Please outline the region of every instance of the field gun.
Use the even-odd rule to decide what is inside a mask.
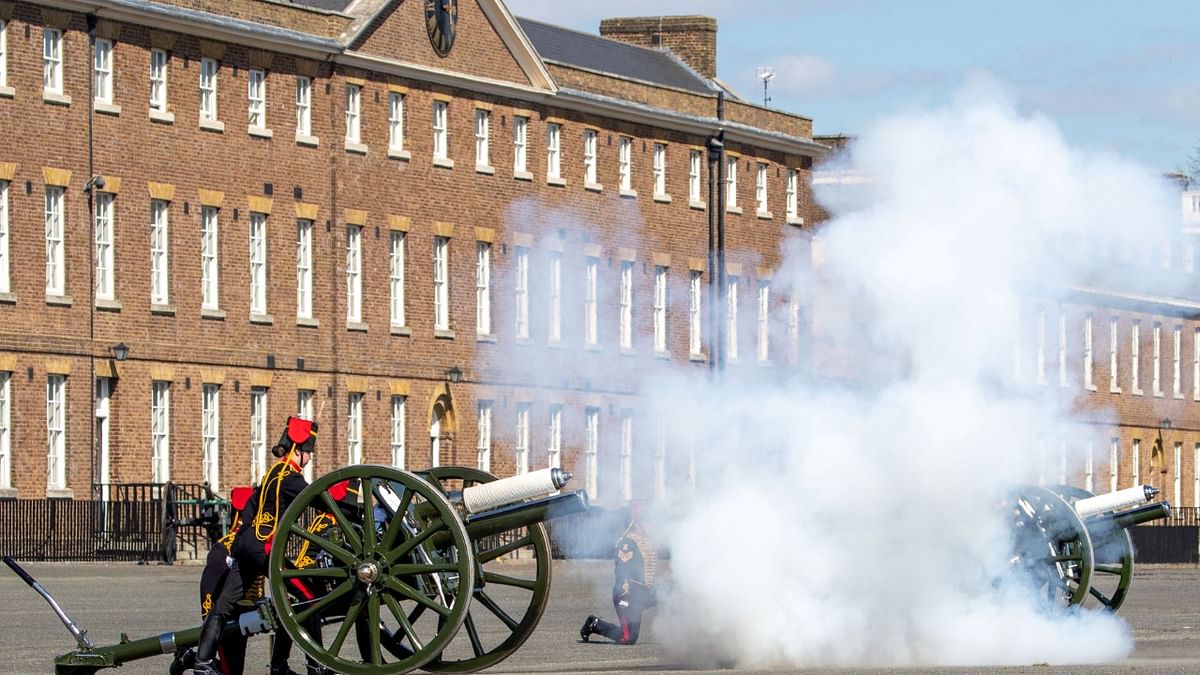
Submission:
[[[1089,601],[1109,611],[1117,611],[1126,598],[1132,580],[1134,549],[1128,527],[1169,517],[1171,508],[1167,502],[1151,503],[1159,491],[1151,486],[1141,485],[1100,495],[1073,486],[1059,485],[1045,487],[1026,485],[1014,489],[1004,504],[1011,510],[1013,533],[1013,568],[1033,579],[1048,604],[1061,607],[1075,607]]]
[[[363,675],[391,675],[421,668],[434,672],[465,673],[495,665],[518,649],[532,634],[549,600],[552,552],[544,521],[588,510],[586,492],[558,493],[572,476],[561,469],[547,469],[500,480],[490,473],[466,467],[438,467],[417,473],[380,465],[352,465],[316,478],[279,518],[269,560],[265,597],[244,603],[225,627],[226,634],[251,635],[283,630],[303,652],[336,672]],[[67,615],[51,595],[15,562],[6,556],[4,562],[46,600],[77,641],[78,649],[55,658],[56,675],[91,675],[103,669],[163,654],[174,655],[171,673],[183,673],[201,632],[199,627],[133,640],[122,634],[120,643],[99,647]],[[345,499],[335,501],[328,488],[348,481],[352,488]],[[520,552],[525,563],[511,566],[502,561]]]

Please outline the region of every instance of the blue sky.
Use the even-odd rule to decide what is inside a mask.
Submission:
[[[602,17],[701,14],[718,19],[718,76],[745,97],[761,103],[762,89],[755,68],[769,65],[777,71],[770,85],[771,105],[813,118],[815,134],[860,133],[875,119],[895,111],[934,106],[947,102],[967,79],[984,72],[1004,84],[1022,112],[1040,112],[1055,122],[1071,145],[1085,149],[1115,152],[1158,172],[1183,168],[1200,139],[1200,5],[1196,0],[923,0],[676,0],[581,2],[569,0],[507,0],[512,13],[596,34]]]

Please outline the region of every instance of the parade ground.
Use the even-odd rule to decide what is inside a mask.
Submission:
[[[24,566],[57,600],[98,645],[118,642],[122,632],[135,639],[198,625],[197,585],[201,567],[188,565],[166,566],[123,564],[95,564],[29,563]],[[653,611],[647,615],[642,641],[634,646],[616,646],[595,638],[589,644],[579,641],[579,625],[589,612],[611,619],[612,607],[605,584],[612,581],[612,563],[603,561],[556,561],[551,599],[537,631],[519,652],[486,673],[708,672],[702,668],[671,661],[656,639]],[[1200,673],[1200,568],[1139,566],[1122,616],[1132,625],[1136,646],[1130,659],[1112,664],[1061,667],[1033,664],[1019,668],[893,668],[866,670],[817,668],[797,669],[788,672],[941,673]],[[7,569],[0,567],[0,674],[52,673],[53,656],[72,650],[74,642],[44,600]],[[170,658],[161,656],[129,664],[114,673],[133,675],[166,673]],[[266,673],[268,637],[251,637],[247,673]],[[302,670],[302,655],[292,657],[292,667]],[[719,671],[717,663],[706,667]]]

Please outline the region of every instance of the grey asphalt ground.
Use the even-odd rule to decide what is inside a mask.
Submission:
[[[200,566],[171,567],[124,564],[77,564],[28,563],[24,567],[47,588],[99,645],[116,642],[123,630],[134,639],[198,624],[195,605]],[[537,631],[522,649],[488,673],[710,672],[668,661],[655,638],[653,613],[649,614],[640,644],[620,647],[602,642],[581,643],[577,629],[588,612],[608,616],[613,612],[605,583],[611,583],[611,561],[559,561],[555,563],[552,597]],[[817,668],[789,671],[816,673],[1079,673],[1200,674],[1200,568],[1140,566],[1122,614],[1132,625],[1137,648],[1128,660],[1112,664],[1068,667],[1030,666],[1018,668],[919,668],[862,670]],[[53,656],[73,649],[73,641],[46,603],[5,567],[0,567],[0,674],[52,673]],[[170,659],[164,656],[132,663],[113,673],[132,675],[165,673]],[[252,637],[248,663],[267,663],[267,637]],[[296,655],[291,664],[299,668],[302,659]],[[249,673],[265,673],[265,665]]]

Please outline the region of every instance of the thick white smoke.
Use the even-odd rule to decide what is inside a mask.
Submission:
[[[1119,617],[1097,612],[1055,614],[1040,609],[1032,591],[1008,575],[1010,535],[995,500],[1014,482],[1057,481],[1060,465],[1046,470],[1045,439],[1070,439],[1074,449],[1087,442],[1086,427],[1071,415],[1081,366],[1072,366],[1069,387],[1030,385],[1033,351],[1022,331],[1032,320],[1020,310],[1035,296],[1055,308],[1072,287],[1092,285],[1123,266],[1106,257],[1113,250],[1139,260],[1177,214],[1154,174],[1111,157],[1073,151],[1047,119],[1022,114],[986,81],[965,90],[953,106],[888,118],[857,140],[847,170],[870,181],[852,192],[823,195],[834,215],[821,232],[824,262],[817,275],[839,291],[837,305],[817,303],[813,322],[838,320],[868,377],[853,386],[781,385],[754,377],[753,353],[727,368],[724,384],[714,391],[686,376],[646,387],[672,434],[672,453],[696,452],[697,485],[691,501],[659,509],[653,531],[670,548],[670,588],[655,624],[655,636],[681,659],[762,667],[1082,663],[1120,659],[1133,649],[1129,630]],[[809,260],[789,260],[775,278],[811,280]],[[1049,326],[1052,351],[1058,334]]]

